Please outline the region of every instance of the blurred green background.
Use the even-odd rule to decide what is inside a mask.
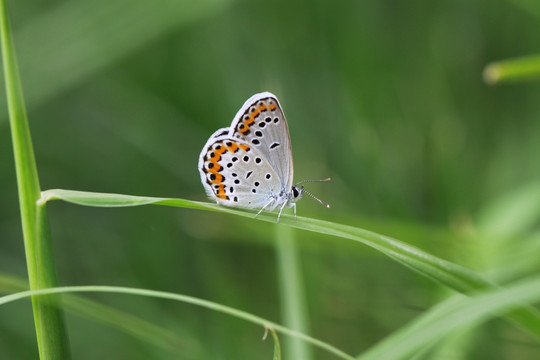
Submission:
[[[307,189],[333,206],[328,210],[308,198],[298,203],[298,214],[353,225],[392,236],[443,258],[463,265],[501,283],[539,272],[540,249],[538,195],[540,172],[540,84],[531,82],[489,86],[482,81],[483,67],[493,61],[538,53],[540,5],[530,0],[418,1],[239,1],[217,0],[156,1],[116,0],[42,1],[8,1],[42,189],[55,188],[206,200],[196,166],[201,148],[214,130],[228,125],[244,101],[256,92],[271,91],[279,97],[289,124],[294,153],[295,180],[333,178],[331,183],[308,184]],[[79,207],[59,202],[49,206],[60,285],[99,284],[139,287],[182,293],[218,302],[281,322],[272,225],[222,214],[160,207],[105,209]],[[312,334],[352,354],[360,353],[449,295],[450,291],[360,244],[298,232]],[[183,340],[176,351],[162,349],[124,333],[68,313],[66,317],[74,359],[271,359],[272,341],[262,342],[263,329],[233,318],[188,305],[122,295],[96,294],[88,296],[171,330]],[[0,240],[0,273],[26,278],[26,271],[4,87],[0,93]],[[529,336],[498,319],[438,346],[424,358],[473,359],[540,359],[540,349]],[[37,355],[30,302],[24,301],[0,307],[0,359],[34,359]],[[334,358],[317,350],[316,359]]]

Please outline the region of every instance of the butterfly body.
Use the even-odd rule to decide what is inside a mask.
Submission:
[[[198,166],[202,183],[208,196],[220,205],[253,209],[268,210],[280,209],[280,213],[287,206],[296,208],[295,202],[301,198],[304,189],[293,185],[293,165],[292,152],[288,126],[281,107],[275,95],[265,92],[253,96],[248,99],[236,115],[230,127],[217,130],[209,139],[201,151]]]

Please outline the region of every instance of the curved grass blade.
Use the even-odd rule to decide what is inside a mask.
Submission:
[[[143,341],[171,352],[176,356],[184,358],[186,354],[190,354],[190,359],[197,359],[204,358],[201,346],[184,331],[182,331],[182,335],[165,328],[156,325],[133,315],[125,312],[76,295],[67,294],[62,297],[62,304],[65,311],[81,317],[112,328],[129,335],[141,341]],[[19,292],[28,290],[28,286],[27,282],[19,278],[0,273],[0,293],[8,293]]]
[[[438,282],[442,283],[459,292],[466,293],[477,290],[493,288],[496,285],[464,267],[439,258],[398,240],[362,229],[354,227],[321,220],[299,217],[295,220],[293,216],[283,215],[279,223],[299,229],[349,239],[370,246],[415,271]],[[59,199],[79,205],[116,207],[149,204],[172,206],[215,211],[247,217],[253,217],[255,213],[222,207],[216,204],[198,202],[181,199],[147,197],[126,195],[94,193],[58,189],[43,191],[40,203]],[[506,318],[540,339],[540,315],[538,311],[530,307],[523,307],[504,316]],[[256,219],[275,223],[275,214],[263,214]]]
[[[525,304],[540,301],[540,276],[536,276],[504,288],[491,289],[477,294],[472,297],[455,296],[439,304],[393,334],[387,337],[381,342],[357,357],[357,360],[368,360],[383,359],[387,360],[402,359],[409,359],[417,352],[423,350],[446,337],[453,331],[463,327],[468,327],[476,325],[493,317],[501,315],[513,308],[517,308]]]
[[[33,296],[41,295],[67,293],[84,292],[94,292],[124,294],[129,294],[157,298],[173,300],[198,306],[233,316],[264,327],[273,329],[278,332],[301,339],[342,359],[349,360],[354,360],[353,357],[327,343],[314,338],[252,314],[230,307],[226,306],[210,301],[197,298],[190,296],[167,292],[133,288],[112,286],[68,286],[20,292],[0,297],[0,305]]]
[[[274,329],[268,326],[265,329],[265,333],[263,337],[263,340],[265,340],[267,336],[268,332],[270,332],[272,336],[274,343],[274,349],[273,360],[280,360],[282,359],[281,354],[281,348],[278,336]]]

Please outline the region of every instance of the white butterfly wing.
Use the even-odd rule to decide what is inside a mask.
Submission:
[[[281,192],[282,184],[278,174],[265,157],[255,146],[246,143],[242,140],[225,135],[221,135],[223,128],[214,133],[203,148],[199,160],[199,169],[203,185],[209,197],[213,199],[218,203],[223,205],[250,208],[261,208],[269,203],[273,197]]]
[[[261,154],[265,161],[277,174],[282,184],[282,190],[290,190],[293,184],[293,164],[292,151],[290,137],[287,123],[281,107],[276,96],[268,92],[264,92],[253,96],[246,101],[235,117],[231,125],[228,135],[232,138],[241,139]]]

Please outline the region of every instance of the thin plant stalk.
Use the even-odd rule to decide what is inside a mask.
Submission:
[[[309,334],[309,323],[300,258],[294,234],[294,229],[278,224],[275,228],[276,252],[277,265],[281,305],[283,321],[286,326],[292,329],[305,334]],[[290,359],[300,359],[309,360],[314,358],[310,347],[304,342],[297,338],[290,338],[284,344],[285,358]]]
[[[40,207],[39,212],[36,204],[40,196],[40,186],[27,117],[23,94],[7,12],[5,0],[0,0],[0,27],[2,52],[7,99],[17,180],[23,234],[30,288],[32,290],[49,287],[55,287],[57,283],[47,214],[45,206]],[[32,304],[40,359],[69,359],[69,351],[62,313],[57,306],[57,296],[33,297]]]

